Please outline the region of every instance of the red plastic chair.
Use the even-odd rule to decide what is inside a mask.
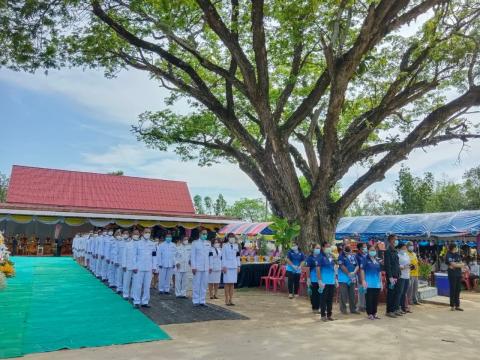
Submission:
[[[262,282],[266,283],[265,284],[265,289],[266,291],[270,289],[270,283],[271,279],[277,276],[278,270],[278,264],[272,264],[269,269],[268,275],[266,276],[262,276],[260,279],[260,283],[259,287],[262,287]]]
[[[270,279],[272,282],[273,287],[273,291],[276,292],[278,287],[279,290],[285,286],[286,272],[286,268],[283,264],[283,266],[281,266],[278,272],[278,275]]]
[[[307,291],[307,280],[308,278],[307,273],[309,270],[309,268],[307,267],[303,267],[301,271],[300,279],[299,284],[299,294],[304,295],[306,295]]]
[[[468,271],[464,272],[461,280],[465,285],[466,289],[469,290],[471,289],[470,280],[470,273],[471,272]]]

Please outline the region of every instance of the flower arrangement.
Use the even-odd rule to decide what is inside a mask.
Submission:
[[[2,233],[0,231],[0,273],[6,277],[13,277],[15,274],[14,264],[13,262],[9,260],[9,252],[7,249],[4,244],[4,238]],[[2,278],[0,281],[5,287],[5,280],[2,276]]]

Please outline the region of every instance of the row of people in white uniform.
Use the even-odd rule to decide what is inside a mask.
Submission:
[[[201,306],[206,304],[206,292],[209,283],[219,283],[222,271],[226,289],[230,289],[230,283],[233,293],[233,286],[237,281],[237,274],[240,268],[239,250],[234,235],[228,236],[229,242],[220,249],[219,243],[215,242],[214,246],[207,240],[208,234],[206,230],[202,230],[198,239],[190,244],[186,236],[178,246],[173,243],[171,234],[167,234],[163,243],[157,244],[151,240],[151,229],[146,228],[141,235],[139,230],[135,230],[130,234],[128,230],[101,230],[75,236],[72,245],[74,258],[89,269],[94,275],[107,283],[127,300],[131,298],[135,307],[149,307],[150,293],[150,286],[153,274],[159,273],[158,289],[159,293],[169,293],[173,274],[175,274],[175,295],[186,299],[189,274],[193,273],[192,299],[195,306]],[[233,305],[230,300],[226,299],[227,305]]]

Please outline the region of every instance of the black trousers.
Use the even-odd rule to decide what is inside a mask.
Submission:
[[[300,275],[301,274],[288,271],[287,270],[288,288],[289,294],[298,294],[299,284],[300,279]]]
[[[332,314],[332,310],[334,291],[334,285],[325,285],[325,287],[323,291],[320,295],[320,302],[321,316],[323,317],[328,316],[329,318]]]
[[[397,282],[393,288],[390,288],[390,283],[388,279],[387,281],[387,301],[386,312],[389,313],[394,312],[397,310],[396,306],[398,295],[399,287],[399,283],[397,279]]]
[[[319,287],[318,283],[312,283],[310,286],[311,294],[310,298],[312,309],[312,310],[317,311],[319,310],[320,306],[320,295],[318,291]]]
[[[374,288],[368,288],[365,294],[366,300],[366,309],[367,315],[376,315],[377,313],[378,301],[379,297],[380,289]]]
[[[453,307],[460,307],[460,297],[459,299],[461,288],[461,276],[449,273],[448,275],[450,291],[450,306]]]

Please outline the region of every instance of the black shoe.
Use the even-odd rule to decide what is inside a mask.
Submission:
[[[455,310],[458,311],[465,311],[463,309],[459,307],[455,307]]]
[[[163,295],[164,293],[161,291],[159,291],[159,295]]]
[[[385,314],[387,315],[385,316],[392,318],[396,318],[398,317],[394,314],[396,313],[390,312]]]
[[[140,307],[140,305],[136,304],[135,304],[132,306],[136,309],[139,309]]]
[[[193,304],[193,307],[199,307],[202,305],[200,304]]]
[[[206,307],[207,305],[203,303],[198,305],[202,306],[200,307]]]
[[[144,304],[142,305],[141,306],[141,307],[146,308],[150,308],[152,307],[148,304]]]

